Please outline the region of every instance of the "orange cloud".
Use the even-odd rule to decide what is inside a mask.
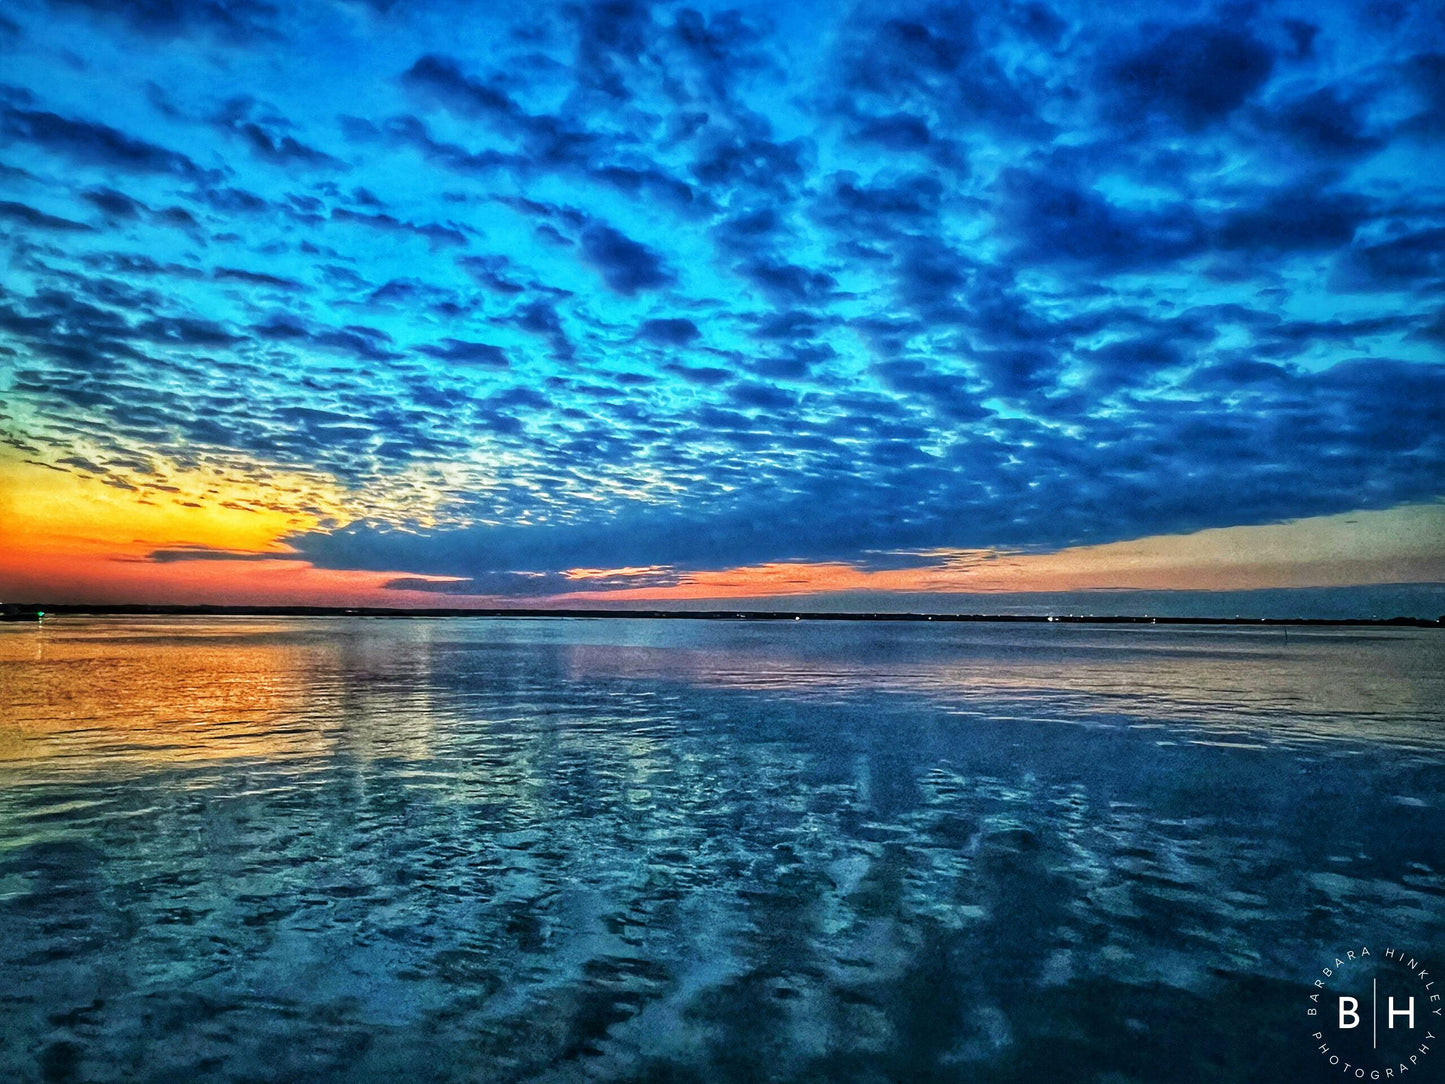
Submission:
[[[320,569],[300,560],[194,560],[157,563],[98,555],[0,553],[0,579],[6,599],[41,602],[142,603],[165,605],[276,605],[412,607],[451,605],[450,597],[424,591],[387,589],[386,583],[404,576],[414,582],[421,577],[401,573]]]
[[[266,485],[222,479],[207,473],[173,476],[163,488],[131,489],[108,485],[91,476],[0,458],[0,601],[187,604],[435,606],[438,596],[422,591],[393,591],[383,585],[405,573],[324,570],[293,558],[279,539],[294,531],[316,528],[324,514],[343,508],[339,492],[325,492],[312,480],[280,479]],[[154,561],[148,555],[164,551],[234,552],[253,559]],[[287,494],[289,502],[278,503],[276,494]]]
[[[629,566],[615,569],[575,568],[564,570],[561,575],[570,580],[603,579],[618,577],[632,578],[664,574],[670,571],[669,566],[651,565],[649,566]]]
[[[1070,548],[1051,553],[938,549],[905,554],[929,562],[920,566],[892,569],[868,569],[848,563],[780,562],[722,570],[684,573],[674,585],[572,592],[554,597],[554,602],[698,600],[800,595],[839,592],[1054,592],[1111,589],[1170,590],[1225,590],[1445,581],[1445,503],[1295,520],[1281,524],[1210,529],[1186,535],[1154,536],[1130,541]]]

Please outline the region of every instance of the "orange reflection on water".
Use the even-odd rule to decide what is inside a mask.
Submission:
[[[0,624],[0,762],[43,761],[79,769],[121,761],[160,762],[310,756],[332,753],[343,738],[350,751],[365,757],[368,736],[378,735],[389,756],[423,756],[426,736],[404,720],[372,719],[367,698],[355,696],[355,674],[368,672],[386,644],[358,631],[357,623],[334,619],[119,619],[58,618],[41,624]],[[425,704],[409,720],[426,719]]]
[[[262,640],[267,628],[258,622],[252,630],[256,644],[230,637],[223,651],[207,639],[204,627],[186,635],[190,643],[173,642],[158,649],[138,650],[134,638],[118,628],[115,636],[75,635],[60,621],[49,627],[10,625],[0,629],[0,761],[54,758],[57,745],[72,745],[95,754],[122,753],[167,761],[319,752],[318,735],[277,725],[304,715],[311,691],[303,677],[322,667],[325,648],[269,645]]]

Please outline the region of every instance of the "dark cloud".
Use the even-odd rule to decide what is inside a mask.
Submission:
[[[756,259],[738,267],[739,272],[769,296],[783,304],[798,304],[825,300],[838,283],[831,275],[796,264],[787,263],[770,256]]]
[[[1429,136],[1445,130],[1445,91],[1445,49],[1436,43],[1429,51],[1423,51],[1405,60],[1401,65],[1406,81],[1418,94],[1419,111],[1407,121],[1404,127],[1407,132]]]
[[[942,373],[915,359],[904,359],[880,364],[877,368],[878,375],[886,387],[910,396],[915,396],[927,403],[930,410],[943,418],[953,422],[977,421],[988,416],[990,412],[981,403],[980,389],[969,381],[966,375],[960,372]]]
[[[112,19],[146,35],[167,39],[201,34],[237,44],[243,44],[274,39],[278,36],[274,27],[280,11],[275,5],[259,0],[47,0],[51,6],[60,10],[83,11],[103,19]]]
[[[238,336],[216,321],[186,316],[154,316],[140,322],[135,329],[136,336],[151,343],[174,345],[189,348],[216,349],[230,346],[238,342]]]
[[[659,169],[609,165],[589,169],[588,176],[601,183],[633,197],[659,201],[681,214],[704,214],[712,210],[715,205],[691,186]]]
[[[1059,176],[1009,169],[1000,180],[1005,200],[1003,215],[1017,243],[1016,253],[1027,259],[1048,263],[1063,261],[1093,264],[1110,269],[1166,265],[1203,251],[1207,240],[1207,229],[1192,205],[1181,201],[1159,207],[1128,208],[1117,205],[1103,195]]]
[[[293,316],[274,317],[251,328],[251,333],[264,341],[307,346],[353,358],[361,362],[371,363],[397,360],[401,355],[393,348],[391,336],[382,330],[359,325],[339,327],[311,324]]]
[[[0,201],[0,219],[22,226],[34,229],[64,231],[88,231],[92,228],[88,225],[46,213],[23,203],[8,201]]]
[[[244,214],[260,214],[271,209],[271,203],[254,193],[242,189],[229,187],[207,188],[198,194],[198,198],[214,211],[225,215]]]
[[[668,372],[692,384],[714,386],[722,384],[731,379],[734,373],[730,370],[714,366],[693,366],[670,363],[666,368]]]
[[[1337,249],[1350,243],[1360,225],[1370,218],[1370,202],[1358,194],[1320,192],[1314,185],[1268,193],[1254,205],[1237,209],[1227,215],[1219,231],[1217,244],[1228,250],[1293,252]]]
[[[111,188],[102,186],[96,188],[88,189],[80,193],[81,197],[94,206],[107,216],[113,218],[135,218],[148,209],[144,204],[123,193]]]
[[[245,142],[252,152],[262,159],[283,167],[299,166],[332,169],[340,168],[343,164],[333,156],[301,142],[291,135],[272,132],[253,122],[240,122],[234,126],[234,130]]]
[[[418,59],[401,77],[402,84],[424,96],[432,98],[439,104],[465,116],[512,122],[525,120],[522,110],[510,96],[494,84],[490,85],[464,75],[458,62],[452,58],[436,55],[427,55]]]
[[[504,88],[504,78],[499,74],[485,79],[466,74],[460,62],[445,55],[424,54],[401,77],[402,84],[424,104],[435,105],[459,117],[483,122],[500,135],[515,142],[522,154],[511,158],[479,158],[455,148],[432,146],[439,159],[462,172],[505,165],[525,172],[537,169],[578,171],[593,180],[630,194],[664,200],[680,210],[690,208],[699,197],[691,187],[654,165],[644,166],[602,160],[616,151],[615,140],[566,116],[525,110]]]
[[[562,319],[557,310],[555,302],[549,299],[535,299],[520,306],[507,315],[494,318],[495,323],[516,327],[532,335],[538,336],[549,344],[553,357],[560,360],[570,359],[574,354],[574,348],[566,332]]]
[[[839,173],[830,178],[826,194],[814,203],[814,214],[821,221],[837,230],[859,236],[884,237],[903,231],[925,229],[940,213],[944,187],[937,177],[921,174],[910,174],[888,182],[865,183],[852,173]]]
[[[917,123],[899,123],[900,118],[919,120],[924,113],[933,113],[948,127],[958,131],[981,128],[1009,137],[1046,135],[1052,128],[1032,103],[1033,90],[992,50],[983,21],[971,5],[903,3],[891,5],[859,5],[845,33],[838,66],[841,85],[851,96],[840,103],[840,110],[857,118],[859,134],[874,141],[911,141],[911,149],[932,146],[941,165],[957,165],[952,142],[933,133],[924,141]]]
[[[510,263],[507,257],[498,255],[459,257],[457,262],[477,283],[494,292],[503,295],[515,295],[525,293],[526,287],[509,277]]]
[[[577,40],[575,66],[580,86],[595,94],[621,102],[629,101],[633,96],[626,86],[625,69],[636,65],[649,45],[654,29],[650,4],[636,0],[607,0],[607,2],[570,7],[566,12],[577,25]]]
[[[784,192],[803,177],[809,147],[801,138],[778,144],[760,135],[732,131],[707,132],[702,138],[702,152],[692,165],[692,172],[704,186],[723,188],[744,186],[768,192]]]
[[[782,222],[777,210],[770,206],[764,206],[720,221],[713,228],[712,233],[722,247],[739,255],[751,254],[762,244],[782,230]]]
[[[204,547],[185,547],[179,548],[153,550],[142,559],[147,562],[165,564],[194,561],[268,561],[288,558],[285,553],[243,551]]]
[[[675,282],[674,275],[666,268],[660,254],[603,223],[595,222],[586,227],[581,234],[582,251],[585,259],[602,277],[608,287],[617,293],[629,296],[643,290],[655,290]]]
[[[1312,57],[1314,52],[1314,43],[1320,31],[1319,25],[1297,18],[1287,18],[1282,21],[1292,43],[1292,59],[1303,60]]]
[[[105,252],[87,255],[82,262],[86,265],[109,273],[143,277],[160,276],[195,279],[203,275],[197,268],[171,262],[163,263],[147,255],[132,253]]]
[[[186,155],[144,140],[135,138],[107,125],[65,117],[46,111],[6,108],[0,111],[0,131],[9,139],[27,142],[86,166],[94,166],[128,172],[173,174],[187,179],[202,180],[214,177],[214,173],[203,170]]]
[[[385,119],[379,124],[366,119],[343,115],[340,119],[343,135],[348,141],[362,146],[379,144],[384,146],[413,149],[430,163],[468,177],[490,179],[505,170],[522,170],[530,164],[525,156],[490,148],[473,152],[457,143],[435,139],[427,125],[415,116],[400,114]]]
[[[895,151],[918,150],[930,146],[934,138],[926,119],[916,115],[899,112],[886,115],[860,118],[855,123],[854,136],[861,141],[874,143],[886,149]]]
[[[1273,69],[1274,55],[1267,45],[1237,28],[1216,24],[1198,24],[1172,28],[1108,67],[1106,77],[1125,108],[1168,115],[1188,129],[1199,129],[1232,113],[1263,85]]]
[[[1363,114],[1361,101],[1346,98],[1338,87],[1326,86],[1287,102],[1270,116],[1266,122],[1268,130],[1282,134],[1305,153],[1327,159],[1360,157],[1383,147],[1386,141],[1379,135],[1371,132]]]
[[[1347,288],[1368,289],[1397,289],[1414,287],[1438,291],[1445,285],[1445,225],[1405,233],[1390,239],[1353,245],[1341,255],[1342,273],[1341,284]]]
[[[847,523],[858,519],[826,505],[804,508],[794,501],[771,507],[762,501],[753,509],[756,519],[731,509],[725,517],[630,509],[615,523],[590,523],[528,531],[514,528],[476,529],[419,537],[359,526],[330,534],[297,537],[291,541],[310,560],[337,567],[397,568],[397,559],[405,566],[450,570],[436,574],[457,575],[495,584],[495,574],[588,567],[615,568],[661,564],[684,568],[703,568],[763,560],[776,553],[780,538],[806,552],[857,552],[860,542],[881,541],[885,532]]]
[[[474,365],[487,368],[504,369],[508,367],[508,360],[504,350],[494,345],[448,338],[436,345],[425,345],[418,348],[425,354],[446,362],[464,365]]]
[[[661,345],[686,346],[695,341],[700,335],[699,330],[694,322],[685,318],[657,318],[644,321],[638,328],[638,337],[646,341]]]
[[[1185,351],[1166,333],[1118,339],[1080,354],[1089,373],[1090,387],[1096,391],[1112,391],[1122,386],[1142,384],[1154,376],[1182,366],[1188,360]]]
[[[215,270],[213,277],[219,281],[228,281],[273,288],[286,291],[295,291],[304,289],[304,285],[295,280],[262,272],[233,268],[222,267]]]
[[[1188,381],[1189,386],[1218,392],[1225,392],[1239,388],[1251,388],[1257,385],[1265,385],[1281,388],[1287,387],[1293,378],[1290,372],[1279,365],[1253,360],[1241,359],[1200,368],[1191,374]]]

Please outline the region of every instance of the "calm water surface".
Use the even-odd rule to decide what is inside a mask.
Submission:
[[[1335,1079],[1315,1063],[1299,1000],[1323,958],[1358,943],[1405,942],[1445,969],[1445,635],[1427,630],[1273,630],[1122,627],[496,620],[60,619],[41,628],[0,625],[0,1081],[1199,1081]]]

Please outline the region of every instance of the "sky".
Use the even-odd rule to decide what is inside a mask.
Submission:
[[[1396,605],[1435,617],[1445,600],[1445,7],[1429,0],[1127,5],[1052,3],[461,4],[445,0],[0,0],[0,600],[432,606],[760,605],[971,610],[1142,599],[1296,598],[1304,608]]]

